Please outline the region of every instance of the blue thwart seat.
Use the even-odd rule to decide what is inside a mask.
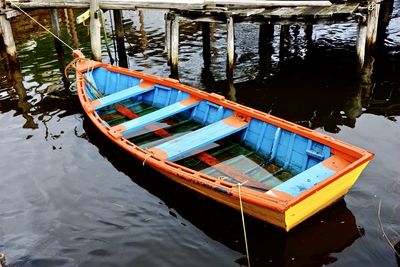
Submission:
[[[156,153],[160,152],[165,154],[166,160],[173,161],[197,149],[205,146],[216,141],[233,134],[241,130],[245,129],[248,125],[248,123],[235,118],[236,117],[231,116],[223,120],[221,120],[192,132],[185,135],[164,143],[150,149],[152,151]],[[237,125],[232,126],[231,122]]]
[[[137,85],[132,87],[131,87],[117,92],[107,96],[97,99],[98,102],[99,100],[99,104],[94,107],[95,110],[97,110],[110,105],[114,104],[132,97],[134,97],[154,89],[154,86],[147,88],[143,88],[139,86],[141,85]]]
[[[304,191],[313,187],[317,184],[324,180],[335,173],[335,171],[330,169],[326,167],[321,163],[319,163],[299,174],[273,188],[274,190],[278,190],[289,194],[293,196],[298,196]]]
[[[180,101],[145,115],[131,120],[118,125],[118,127],[125,127],[123,134],[129,133],[137,130],[150,124],[161,120],[171,116],[182,112],[198,105],[199,101],[194,100],[189,103],[184,104],[187,99]]]

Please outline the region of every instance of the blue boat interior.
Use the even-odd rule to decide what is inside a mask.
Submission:
[[[225,170],[233,169],[271,189],[281,190],[295,197],[335,173],[320,163],[332,155],[330,147],[258,119],[252,117],[249,122],[241,127],[233,127],[222,121],[232,116],[234,111],[206,100],[201,100],[187,104],[180,102],[191,97],[189,93],[157,84],[145,90],[141,89],[139,85],[143,80],[134,77],[113,72],[101,67],[85,73],[86,77],[102,94],[97,93],[88,83],[86,87],[86,93],[91,99],[101,103],[96,109],[97,113],[110,127],[122,125],[127,129],[122,132],[123,136],[135,144],[146,149],[157,148],[167,152],[169,160],[203,173],[235,183],[241,182]],[[116,105],[122,106],[138,117],[134,119],[116,110]],[[212,158],[212,162],[204,160],[204,152]],[[253,187],[258,190],[265,191],[265,189]]]

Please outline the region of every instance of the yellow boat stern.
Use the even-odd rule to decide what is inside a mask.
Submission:
[[[313,193],[308,195],[307,197],[296,203],[288,208],[285,213],[285,227],[286,231],[288,231],[305,220],[313,215],[331,204],[336,201],[347,193],[356,181],[364,169],[370,161],[370,160],[357,167],[325,186],[321,188],[317,187]]]

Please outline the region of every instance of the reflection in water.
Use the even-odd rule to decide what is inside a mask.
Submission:
[[[353,243],[357,238],[361,237],[363,230],[358,228],[354,217],[342,199],[329,208],[319,213],[292,231],[288,233],[250,217],[246,217],[246,224],[251,263],[252,266],[297,266],[319,266],[337,261],[329,254],[340,252]],[[89,141],[98,147],[100,153],[120,171],[126,174],[136,183],[162,199],[171,210],[175,210],[183,217],[203,231],[206,235],[232,249],[244,254],[245,252],[240,214],[236,211],[199,195],[190,190],[178,185],[146,167],[143,167],[141,163],[128,153],[118,148],[98,131],[86,116],[84,122],[84,128],[88,136]],[[141,168],[143,175],[137,176],[138,168]],[[239,263],[244,264],[243,259],[238,259]]]
[[[139,10],[138,13],[139,34],[137,33],[135,29],[134,23],[131,19],[126,19],[124,22],[124,28],[125,36],[127,41],[130,45],[130,48],[128,50],[128,55],[131,56],[135,56],[136,53],[140,53],[144,55],[144,53],[146,50],[148,46],[148,39],[147,34],[145,30],[144,19],[144,15],[142,10]]]
[[[23,83],[23,75],[22,77],[20,66],[18,62],[10,66],[7,62],[7,55],[6,55],[3,41],[0,37],[0,49],[4,58],[5,64],[3,65],[7,74],[7,79],[10,84],[14,89],[18,98],[17,106],[18,108],[17,112],[21,112],[23,117],[26,121],[23,126],[23,128],[29,128],[33,129],[38,128],[37,124],[35,123],[33,118],[30,114],[30,110],[32,106],[28,101],[26,90]],[[12,91],[7,92],[12,98]]]
[[[69,38],[69,43],[72,43],[72,47],[75,49],[78,49],[80,44],[79,45],[79,40],[76,28],[75,17],[72,9],[64,9],[64,13],[65,23]]]

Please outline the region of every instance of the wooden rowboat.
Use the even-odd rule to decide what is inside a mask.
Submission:
[[[217,201],[239,210],[239,195],[243,203],[243,211],[247,214],[282,228],[288,231],[312,215],[344,196],[355,182],[372,157],[372,153],[320,133],[248,107],[226,100],[223,96],[213,93],[209,93],[181,84],[176,79],[162,78],[126,69],[85,59],[76,51],[76,56],[81,57],[76,64],[77,89],[80,101],[89,118],[107,137],[140,160],[176,182]]]

